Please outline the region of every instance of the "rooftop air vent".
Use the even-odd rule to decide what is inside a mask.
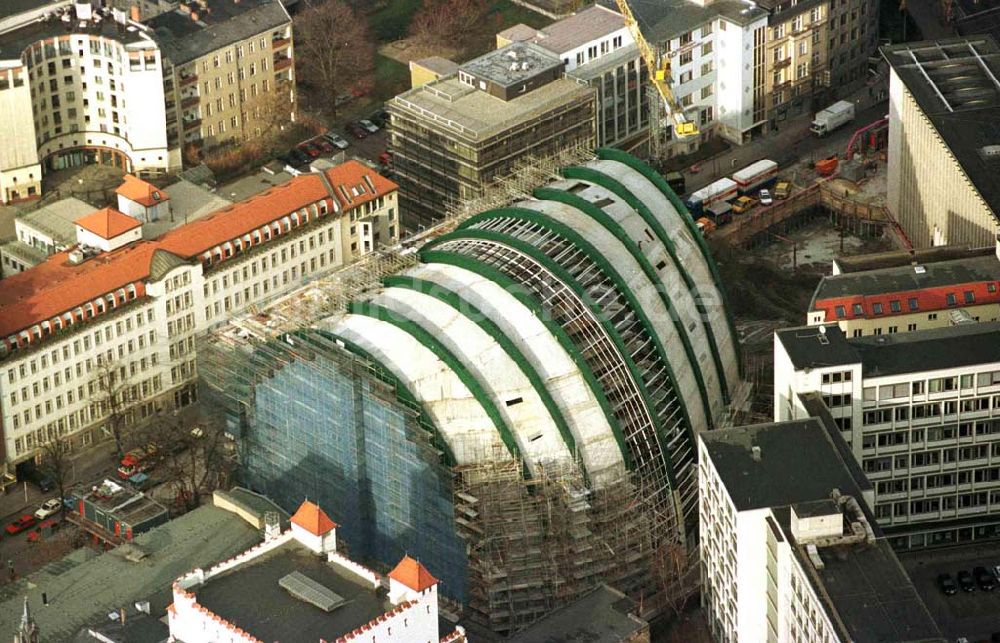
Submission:
[[[995,159],[1000,158],[1000,145],[987,145],[980,148],[979,152],[982,157],[988,159]]]
[[[296,598],[305,602],[309,603],[326,612],[330,612],[346,603],[344,598],[312,579],[297,571],[293,572],[279,579],[278,584]]]
[[[916,274],[925,274],[926,272],[926,268],[921,265],[917,265],[913,267]]]

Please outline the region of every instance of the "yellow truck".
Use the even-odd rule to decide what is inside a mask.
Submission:
[[[742,214],[747,212],[757,205],[757,200],[752,197],[746,196],[741,196],[733,202],[732,211],[737,214]]]
[[[774,191],[774,195],[775,199],[787,199],[791,191],[791,186],[789,182],[785,181],[778,181],[775,186]]]

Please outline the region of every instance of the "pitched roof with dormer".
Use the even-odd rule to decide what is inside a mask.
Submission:
[[[406,555],[388,575],[392,579],[415,591],[421,592],[435,585],[439,582],[420,562]]]
[[[314,535],[323,536],[337,527],[337,525],[318,505],[306,500],[300,506],[291,519],[292,523],[304,529]]]
[[[150,207],[162,202],[169,200],[167,193],[162,191],[157,187],[130,174],[123,176],[123,182],[116,190],[116,194],[120,195],[145,207]]]

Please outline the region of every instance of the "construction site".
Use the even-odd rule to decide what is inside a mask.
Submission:
[[[749,407],[750,388],[741,377],[736,334],[709,250],[675,196],[649,167],[621,152],[572,148],[547,159],[526,161],[476,201],[454,205],[443,223],[398,247],[376,252],[206,336],[198,350],[205,401],[227,409],[229,432],[237,437],[246,484],[291,507],[305,495],[330,508],[351,554],[376,566],[407,552],[420,558],[443,582],[441,592],[451,610],[498,634],[511,634],[604,581],[632,595],[649,615],[676,609],[697,592],[697,476],[692,439],[699,432],[736,423]]]

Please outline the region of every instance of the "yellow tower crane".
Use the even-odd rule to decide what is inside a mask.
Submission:
[[[676,137],[684,139],[696,136],[700,133],[696,123],[689,121],[685,115],[682,108],[675,98],[670,88],[670,61],[667,55],[660,57],[652,46],[646,41],[632,12],[627,0],[616,0],[617,5],[639,49],[640,55],[648,70],[654,86],[662,99],[667,105],[673,124],[673,130]],[[658,114],[651,114],[650,118],[659,118]]]

